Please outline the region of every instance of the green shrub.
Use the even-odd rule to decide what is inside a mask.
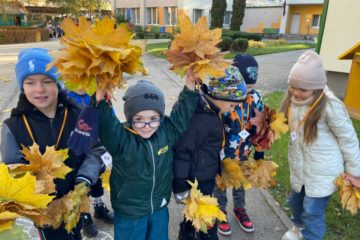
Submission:
[[[228,51],[230,50],[233,43],[233,42],[232,38],[227,36],[224,36],[223,35],[222,40],[218,45],[218,46],[221,50],[222,51]]]
[[[233,47],[232,45],[233,50],[241,52],[245,52],[247,50],[248,46],[248,39],[244,38],[238,38],[233,41]]]
[[[155,39],[159,39],[160,38],[160,34],[159,33],[155,33],[154,35]]]
[[[134,30],[136,33],[143,32],[144,30],[142,26],[140,25],[135,25]]]
[[[144,32],[139,32],[136,34],[137,38],[142,39],[146,38],[145,37],[145,36]]]

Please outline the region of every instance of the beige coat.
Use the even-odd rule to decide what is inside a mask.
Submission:
[[[344,164],[346,172],[356,176],[360,176],[360,155],[359,142],[351,121],[344,105],[339,99],[335,97],[331,91],[327,90],[325,92],[328,99],[325,112],[318,123],[318,133],[317,138],[314,143],[307,145],[303,144],[303,125],[297,132],[297,140],[293,141],[290,140],[288,155],[290,171],[290,182],[294,191],[299,192],[304,184],[306,195],[310,197],[324,197],[332,194],[337,189],[334,183],[335,179],[344,171]],[[292,126],[298,126],[299,121],[303,118],[310,106],[308,105],[296,105],[292,102],[291,106]]]

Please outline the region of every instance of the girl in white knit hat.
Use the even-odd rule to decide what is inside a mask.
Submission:
[[[335,179],[345,171],[352,176],[360,177],[360,156],[359,143],[354,128],[344,105],[326,86],[327,79],[321,58],[318,54],[312,51],[306,51],[299,58],[291,70],[288,80],[289,88],[288,93],[282,105],[281,111],[287,115],[290,128],[290,140],[288,152],[288,158],[290,170],[290,180],[292,191],[289,202],[292,213],[292,220],[295,226],[284,234],[282,240],[294,240],[298,239],[319,240],[323,239],[326,227],[325,212],[331,195],[336,190]]]

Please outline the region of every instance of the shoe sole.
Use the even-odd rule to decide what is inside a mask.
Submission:
[[[247,228],[243,226],[239,220],[237,220],[237,218],[235,214],[233,212],[233,215],[235,219],[236,222],[240,225],[241,229],[247,233],[251,233],[254,232],[255,229],[254,226],[251,228]]]
[[[220,233],[220,234],[224,236],[228,236],[231,235],[232,231],[231,233],[231,230],[227,232],[224,232],[219,229],[216,230]]]

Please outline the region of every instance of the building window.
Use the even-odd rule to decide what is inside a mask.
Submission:
[[[315,28],[319,28],[320,26],[320,15],[313,15],[312,23],[312,27]]]
[[[168,25],[176,25],[177,19],[177,8],[175,7],[165,7],[164,9],[165,15],[164,13],[165,20],[165,24]]]
[[[147,24],[159,24],[159,19],[158,8],[147,8]]]
[[[226,11],[224,17],[224,23],[222,24],[226,25],[230,25],[230,21],[232,12],[228,11]]]
[[[196,23],[197,23],[198,19],[202,17],[203,15],[203,10],[201,9],[194,9],[193,12],[193,22]]]
[[[121,15],[124,19],[124,20],[128,18],[127,14],[126,16],[127,10],[126,8],[118,8],[117,10],[117,14]]]
[[[135,24],[140,24],[140,8],[131,8],[131,16],[130,21]]]

